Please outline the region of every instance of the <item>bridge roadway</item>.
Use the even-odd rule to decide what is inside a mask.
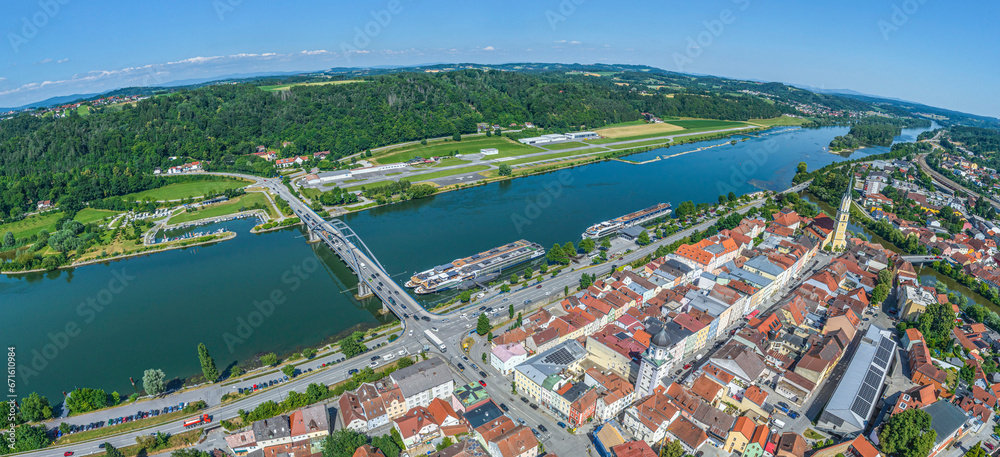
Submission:
[[[905,261],[909,262],[912,264],[919,264],[932,263],[936,261],[941,261],[945,259],[941,256],[925,256],[915,255],[913,256],[902,256],[901,258]]]
[[[77,425],[132,414],[139,410],[145,410],[199,400],[207,401],[209,408],[203,412],[213,416],[213,424],[220,420],[235,417],[240,409],[248,411],[268,400],[279,402],[291,391],[302,393],[310,383],[334,384],[348,378],[350,370],[364,368],[372,363],[371,357],[395,356],[391,363],[402,354],[416,354],[427,343],[422,334],[427,329],[434,331],[449,349],[445,354],[433,349],[431,354],[448,361],[457,382],[466,383],[484,379],[490,395],[508,406],[512,416],[526,419],[531,427],[543,422],[550,431],[542,437],[549,452],[580,455],[585,450],[573,448],[575,442],[567,432],[555,425],[555,420],[543,412],[530,409],[511,395],[510,382],[480,360],[471,360],[489,375],[483,379],[469,366],[465,371],[457,368],[457,362],[470,363],[462,359],[461,341],[474,331],[480,308],[491,307],[501,310],[501,315],[493,318],[492,323],[497,326],[507,318],[503,310],[511,303],[517,312],[527,313],[561,294],[565,288],[575,289],[583,273],[606,273],[606,266],[588,266],[589,259],[584,258],[582,263],[573,264],[572,271],[565,271],[554,278],[546,277],[542,283],[504,293],[491,291],[483,299],[447,314],[436,314],[425,310],[404,291],[390,285],[392,296],[402,310],[400,316],[410,314],[411,318],[401,320],[405,330],[397,340],[359,356],[331,366],[320,366],[343,357],[340,353],[330,353],[318,356],[298,368],[314,370],[245,398],[221,404],[221,396],[226,393],[235,393],[238,388],[276,378],[276,374],[250,376],[237,383],[217,384],[168,394],[160,398],[75,416],[55,419],[43,424],[54,429],[62,422]],[[185,431],[180,420],[89,441],[24,453],[18,455],[46,457],[69,451],[81,456],[101,452],[97,445],[106,441],[118,447],[133,445],[136,437],[156,431],[175,434]],[[675,242],[695,231],[702,231],[714,224],[715,218],[708,218],[692,227],[640,248],[635,249],[615,262],[621,264],[632,262],[652,253],[658,246]],[[300,214],[315,214],[289,192],[279,179],[270,179],[230,173],[212,173],[251,180],[282,196]],[[363,253],[358,253],[363,273],[369,276],[378,273],[385,277],[385,272],[373,268],[374,263]],[[764,203],[765,199],[760,199],[738,211],[743,213]],[[810,184],[806,181],[783,192],[800,191]],[[415,314],[431,320],[412,319]],[[216,431],[211,439],[219,441]]]

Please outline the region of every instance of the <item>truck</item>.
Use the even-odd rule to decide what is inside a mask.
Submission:
[[[442,352],[446,352],[446,347],[442,341],[430,330],[425,330],[424,333],[426,338],[431,342],[433,346],[438,347]]]
[[[784,428],[786,424],[782,420],[778,419],[772,419],[773,424],[777,427],[780,428]]]
[[[207,414],[191,419],[187,420],[182,423],[185,428],[190,428],[210,423],[212,421],[212,417]]]

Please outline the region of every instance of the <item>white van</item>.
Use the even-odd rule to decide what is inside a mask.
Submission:
[[[393,359],[394,358],[394,354],[390,353],[388,354],[387,354],[382,357],[384,361],[388,361]]]
[[[781,420],[779,419],[773,419],[773,423],[776,427],[780,428],[784,428],[786,424]]]

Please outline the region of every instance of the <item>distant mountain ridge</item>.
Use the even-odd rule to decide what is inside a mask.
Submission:
[[[152,94],[158,91],[194,88],[206,85],[239,82],[246,82],[285,77],[319,75],[357,77],[409,71],[426,72],[468,69],[532,72],[563,71],[598,72],[604,71],[615,72],[625,71],[648,72],[685,79],[702,79],[733,82],[744,82],[773,87],[777,85],[794,88],[818,94],[848,98],[874,104],[887,105],[911,112],[953,118],[968,118],[980,123],[991,124],[995,128],[1000,128],[1000,119],[994,117],[977,115],[936,107],[901,99],[868,94],[849,89],[827,89],[801,84],[775,82],[675,72],[645,65],[619,64],[601,64],[516,62],[501,64],[454,63],[434,63],[402,66],[388,65],[365,67],[335,67],[324,70],[288,72],[267,72],[243,74],[234,74],[208,78],[200,78],[171,81],[158,86],[144,87],[128,87],[95,94],[78,94],[55,97],[14,108],[0,108],[0,112],[49,107],[114,95]],[[275,83],[283,82],[277,79]]]

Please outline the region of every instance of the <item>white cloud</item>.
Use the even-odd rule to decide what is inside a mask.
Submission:
[[[567,43],[567,40],[563,39],[564,40],[558,40],[552,41],[555,43],[560,44]]]
[[[61,64],[62,63],[68,62],[71,59],[67,58],[63,58],[65,59],[61,59],[56,62],[57,63]]]
[[[47,58],[35,63],[36,65],[41,64],[45,64],[49,63],[53,61],[51,58]]]
[[[496,49],[492,46],[488,46],[482,49],[485,51],[493,51]]]
[[[326,50],[314,50],[312,51],[304,50],[299,53],[299,54],[304,55],[323,55],[330,54],[330,52]]]
[[[578,45],[582,43],[579,41],[574,41],[576,40],[572,41],[568,44],[574,45]]]

